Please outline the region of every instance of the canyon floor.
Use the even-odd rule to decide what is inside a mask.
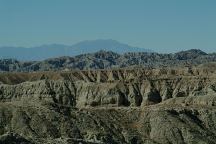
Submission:
[[[215,64],[209,64],[188,68],[160,68],[150,69],[140,68],[128,69],[90,70],[77,70],[49,72],[8,72],[0,73],[0,143],[7,144],[42,144],[69,144],[73,143],[108,144],[190,144],[212,144],[216,143],[216,68]]]

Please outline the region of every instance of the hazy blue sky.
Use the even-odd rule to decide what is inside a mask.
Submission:
[[[215,51],[216,47],[216,0],[0,0],[0,46],[35,46],[43,44],[59,43],[62,44],[73,44],[83,40],[106,39],[114,39],[127,44],[151,49],[160,52],[170,52],[194,48],[198,48],[210,52]]]

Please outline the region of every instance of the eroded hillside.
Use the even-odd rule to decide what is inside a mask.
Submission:
[[[78,71],[76,70],[65,72],[45,72],[23,73],[0,73],[0,80],[0,142],[15,142],[19,141],[25,143],[111,143],[109,144],[118,143],[189,143],[215,143],[216,137],[216,106],[216,69],[214,64],[209,64],[191,68],[131,69],[99,70]]]

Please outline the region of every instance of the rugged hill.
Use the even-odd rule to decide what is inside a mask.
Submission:
[[[122,54],[126,52],[151,52],[153,51],[147,49],[130,46],[126,44],[121,43],[117,41],[109,39],[105,40],[101,39],[97,39],[99,40],[83,41],[70,46],[66,45],[56,44],[47,45],[43,45],[35,47],[28,48],[22,47],[0,47],[0,58],[5,58],[3,59],[11,58],[28,61],[33,60],[42,60],[55,57],[66,56],[74,56],[87,53],[93,53],[101,50],[112,51],[117,53]]]
[[[130,53],[126,53],[122,55],[109,51],[99,51],[99,52],[80,55],[73,57],[67,57],[51,58],[43,61],[21,62],[16,60],[10,59],[6,59],[0,60],[0,71],[39,71],[58,70],[75,69],[79,70],[96,69],[112,69],[116,68],[135,67],[155,68],[170,67],[185,67],[198,66],[196,65],[212,62],[216,62],[216,53],[208,54],[200,50],[192,49],[193,50],[183,51],[173,54],[168,54],[148,53],[144,52]]]
[[[216,139],[216,67],[214,63],[210,63],[191,68],[132,69],[98,70],[92,70],[82,71],[76,70],[65,72],[45,72],[23,73],[0,73],[0,143],[10,143],[14,142],[33,143],[92,143],[129,144],[144,143],[148,144],[183,143],[197,143],[204,144],[215,143]]]

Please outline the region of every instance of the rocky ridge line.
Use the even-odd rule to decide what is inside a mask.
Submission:
[[[35,61],[23,62],[12,59],[6,59],[0,60],[0,71],[6,71],[15,72],[13,71],[21,72],[44,71],[72,70],[76,69],[76,70],[111,69],[127,68],[129,67],[133,68],[136,67],[141,68],[139,67],[150,68],[160,68],[173,67],[177,68],[184,67],[190,67],[212,62],[216,62],[216,54],[214,53],[208,54],[200,50],[192,49],[187,51],[183,51],[173,54],[165,54],[153,53],[141,52],[131,53],[133,52],[122,54],[122,55],[115,53],[111,51],[100,51],[95,53],[85,54],[80,55],[73,57],[65,57],[53,58],[47,59],[43,61]]]

